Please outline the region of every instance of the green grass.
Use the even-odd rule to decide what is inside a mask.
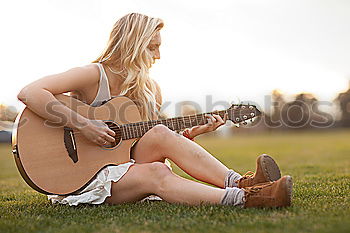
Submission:
[[[111,206],[104,205],[94,206],[83,205],[75,207],[52,205],[48,202],[46,196],[31,190],[24,182],[18,173],[11,155],[9,145],[0,145],[0,232],[154,232],[272,232],[350,232],[350,132],[344,131],[335,131],[331,132],[304,132],[249,135],[237,135],[233,138],[223,139],[203,137],[195,140],[229,167],[244,173],[248,170],[255,170],[255,157],[263,152],[272,155],[280,165],[283,175],[292,175],[294,183],[293,204],[290,208],[278,209],[240,209],[232,207],[203,205],[195,207],[159,202],[149,202]],[[189,177],[175,166],[174,171],[182,176]]]

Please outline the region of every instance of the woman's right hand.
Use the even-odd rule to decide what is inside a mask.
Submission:
[[[115,142],[115,140],[114,136],[116,135],[114,131],[109,128],[102,120],[90,120],[90,118],[87,122],[88,124],[80,129],[80,132],[89,140],[101,146],[104,146]]]

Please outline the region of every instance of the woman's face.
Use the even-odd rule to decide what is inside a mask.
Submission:
[[[155,61],[156,59],[160,59],[160,53],[159,48],[161,44],[161,39],[160,32],[158,31],[151,40],[148,46],[147,47],[151,53],[154,60]]]

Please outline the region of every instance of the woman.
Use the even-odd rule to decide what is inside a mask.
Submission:
[[[290,205],[291,200],[292,184],[291,177],[287,176],[281,178],[279,168],[272,158],[266,155],[259,156],[257,160],[257,166],[255,174],[242,176],[224,165],[192,140],[195,136],[215,130],[226,121],[218,115],[209,115],[207,124],[186,129],[182,136],[161,125],[155,126],[140,138],[132,148],[130,163],[114,166],[109,166],[100,171],[90,184],[84,189],[74,195],[62,196],[48,196],[52,201],[71,205],[82,203],[98,204],[103,203],[115,204],[139,201],[150,195],[154,194],[171,203],[182,203],[193,205],[204,203],[230,205],[246,207],[277,207]],[[135,101],[144,120],[156,119],[159,113],[162,102],[162,98],[160,88],[156,82],[149,77],[149,69],[156,59],[160,58],[159,48],[161,43],[160,31],[163,26],[162,20],[135,13],[131,13],[121,18],[115,23],[106,48],[96,61],[83,67],[74,68],[62,73],[48,76],[38,80],[24,87],[18,95],[18,99],[24,103],[33,111],[44,118],[55,121],[54,117],[45,111],[45,107],[48,103],[53,101],[57,103],[57,109],[66,116],[68,120],[64,125],[79,130],[88,139],[100,146],[114,142],[115,133],[102,121],[88,119],[74,112],[57,101],[54,95],[69,92],[73,96],[93,106],[98,106],[113,96],[124,95]],[[185,179],[173,173],[164,162],[167,158],[171,160],[187,173],[198,180],[214,185],[214,187],[190,180]]]

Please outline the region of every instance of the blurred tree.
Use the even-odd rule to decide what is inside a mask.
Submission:
[[[335,100],[336,103],[338,103],[340,108],[341,114],[340,124],[344,127],[350,127],[350,80],[349,82],[349,86],[348,90],[342,93],[339,93],[339,94]]]
[[[283,121],[288,127],[297,128],[310,128],[310,123],[312,120],[314,116],[318,112],[318,101],[314,96],[313,94],[309,93],[301,93],[297,95],[296,94],[295,100],[286,104],[283,108],[282,111],[282,117]]]
[[[296,95],[293,101],[287,102],[283,94],[278,90],[274,90],[272,93],[272,105],[273,111],[270,116],[265,116],[264,121],[265,119],[266,126],[270,129],[294,129],[317,128],[324,128],[331,127],[334,122],[332,115],[328,113],[320,111],[319,107],[320,103],[314,95],[310,93],[301,93]]]
[[[280,90],[276,89],[272,91],[272,97],[271,95],[272,101],[272,108],[273,112],[272,112],[271,116],[267,117],[266,120],[267,124],[272,128],[279,127],[283,127],[281,119],[282,117],[282,112],[284,105],[285,107],[286,102],[282,92]]]

